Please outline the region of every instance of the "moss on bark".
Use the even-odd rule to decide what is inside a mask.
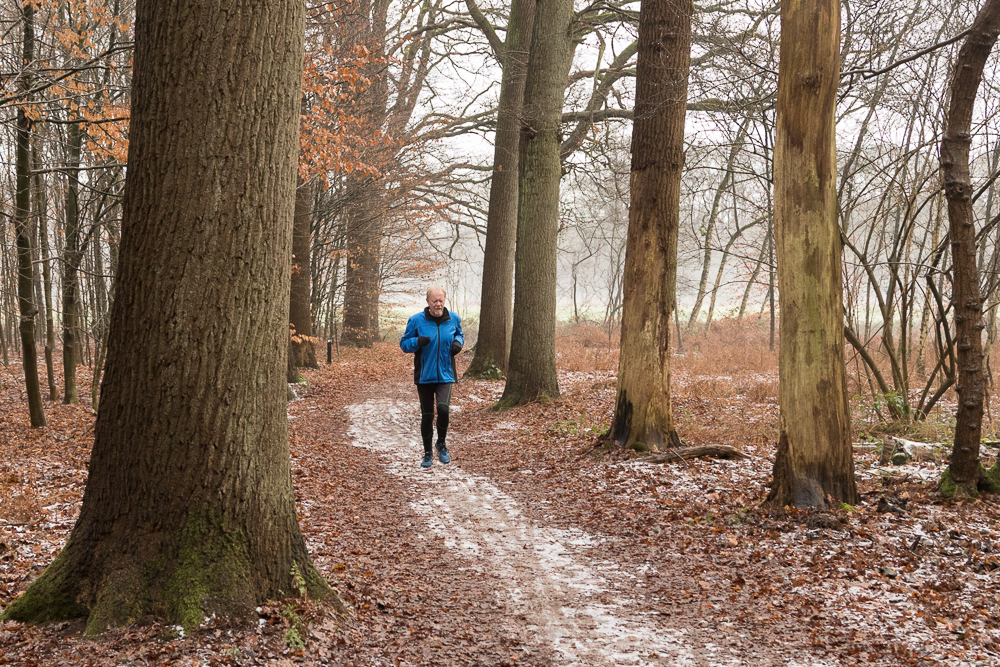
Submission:
[[[0,620],[28,623],[40,623],[61,621],[87,617],[89,613],[86,607],[77,602],[75,587],[68,585],[66,549],[65,548],[30,587],[0,614]]]
[[[978,498],[979,496],[977,485],[966,486],[956,483],[952,476],[951,469],[949,466],[942,474],[940,481],[940,494],[945,498],[963,497]]]
[[[991,468],[987,469],[980,465],[980,475],[979,490],[984,493],[988,493],[996,495],[1000,495],[1000,461],[997,461]]]

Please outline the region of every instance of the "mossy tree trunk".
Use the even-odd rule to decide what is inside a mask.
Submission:
[[[780,401],[779,438],[769,502],[776,505],[825,507],[830,498],[853,504],[858,500],[853,466],[844,346],[840,231],[836,215],[835,106],[839,82],[840,0],[789,0],[781,4],[781,31],[774,172],[775,228],[780,316],[779,389]]]
[[[290,326],[294,333],[289,343],[289,354],[295,367],[318,368],[315,346],[312,340],[313,333],[311,305],[311,232],[310,227],[312,208],[312,188],[310,184],[300,183],[296,190],[293,224],[291,281],[289,317]]]
[[[570,26],[573,6],[571,0],[546,0],[536,6],[526,80],[520,139],[518,223],[515,268],[515,288],[511,348],[506,385],[498,406],[505,407],[531,401],[557,398],[559,394],[555,352],[555,327],[557,242],[561,169],[560,152],[560,124],[564,95],[573,50]]]
[[[946,131],[941,143],[940,159],[949,220],[953,266],[953,286],[958,375],[956,389],[959,397],[953,448],[942,491],[950,496],[960,489],[972,496],[977,495],[981,472],[979,457],[985,386],[982,338],[984,327],[976,254],[977,248],[972,201],[973,189],[969,172],[970,133],[974,105],[986,62],[1000,34],[1000,0],[987,0],[975,20],[956,62]]]
[[[676,262],[679,221],[679,209],[690,50],[692,3],[688,0],[643,0],[640,11],[635,120],[633,125],[629,223],[624,278],[620,360],[616,406],[610,434],[618,445],[660,450],[681,445],[673,424],[670,393],[671,317],[675,306]]]
[[[43,574],[3,613],[6,619],[35,622],[86,616],[91,633],[153,617],[193,627],[212,612],[230,619],[251,619],[257,603],[296,591],[295,569],[315,596],[332,595],[311,564],[298,524],[291,483],[284,384],[288,333],[289,274],[305,11],[302,1],[140,0],[137,5],[130,144],[119,266],[95,438],[81,512],[65,548]]]
[[[520,115],[524,96],[525,81],[536,0],[512,0],[501,60],[503,70],[498,105],[494,157],[487,222],[487,232],[483,262],[480,320],[474,358],[466,375],[478,376],[508,369],[512,323],[512,298],[518,206]]]

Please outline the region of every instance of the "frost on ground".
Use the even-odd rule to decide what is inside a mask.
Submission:
[[[413,434],[418,432],[418,416],[410,406],[391,399],[377,399],[349,407],[353,445],[375,451],[385,462],[387,471],[406,480],[412,492],[412,507],[425,518],[427,530],[440,538],[456,555],[454,567],[488,571],[496,578],[496,591],[539,642],[549,645],[561,665],[700,665],[694,651],[714,651],[691,645],[686,629],[666,627],[656,616],[640,610],[637,599],[619,594],[622,579],[628,576],[616,563],[593,561],[585,552],[599,539],[580,530],[565,530],[543,525],[526,517],[517,501],[487,478],[464,471],[460,460],[423,469],[418,466],[421,446]],[[736,657],[714,656],[712,665],[741,664]]]

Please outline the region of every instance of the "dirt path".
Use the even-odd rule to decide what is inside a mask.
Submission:
[[[494,576],[497,596],[527,628],[539,648],[550,648],[559,665],[704,665],[704,655],[696,657],[686,630],[667,627],[657,615],[641,612],[627,579],[636,577],[611,562],[595,562],[586,553],[598,538],[582,532],[557,529],[527,518],[518,502],[491,480],[465,471],[459,455],[449,466],[436,462],[430,469],[419,468],[418,418],[411,403],[391,398],[374,398],[349,407],[351,444],[377,453],[387,472],[400,478],[410,490],[410,505],[423,520],[423,529],[444,540],[444,545],[471,568]],[[713,655],[708,662],[714,665],[741,664],[734,656]]]

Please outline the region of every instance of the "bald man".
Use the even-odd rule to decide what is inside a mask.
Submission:
[[[457,380],[455,357],[462,350],[464,343],[460,318],[445,307],[446,293],[442,286],[434,285],[427,290],[427,308],[409,318],[400,346],[404,352],[414,354],[414,377],[421,408],[421,434],[424,450],[421,467],[430,468],[434,459],[432,447],[435,405],[437,410],[437,439],[436,446],[439,460],[444,464],[451,462],[446,443],[450,412],[450,401],[452,386]]]

